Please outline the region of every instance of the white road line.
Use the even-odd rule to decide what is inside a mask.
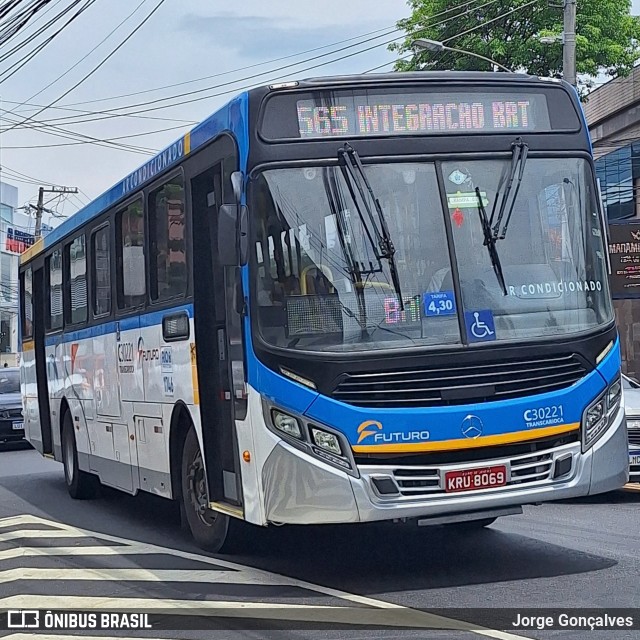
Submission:
[[[25,633],[17,633],[5,636],[2,636],[3,640],[84,640],[125,640],[125,636],[88,636],[84,635],[80,636],[63,635],[55,634],[57,635],[42,634],[38,632],[33,634]],[[167,640],[166,638],[162,639],[152,639],[145,636],[143,640]]]
[[[170,582],[242,584],[259,584],[277,586],[285,586],[275,577],[269,576],[269,580],[264,580],[263,576],[255,576],[249,572],[229,571],[218,572],[209,570],[150,570],[142,568],[106,569],[62,568],[35,568],[27,567],[0,571],[0,584],[22,580],[58,580],[95,581],[102,580],[146,582]]]
[[[24,530],[17,530],[5,533],[0,533],[0,542],[7,542],[13,540],[24,538],[32,539],[53,538],[65,538],[86,537],[86,534],[79,535],[79,534],[72,531],[62,530],[50,530],[46,531],[42,530],[32,530],[26,529]]]
[[[98,546],[78,547],[17,547],[5,550],[0,552],[0,561],[22,557],[51,556],[108,556],[131,555],[157,554],[157,549],[146,549],[143,547],[130,547],[124,546],[120,547]],[[168,556],[168,551],[163,554]]]
[[[0,519],[0,530],[5,527],[9,527],[14,525],[23,524],[41,524],[46,523],[50,525],[53,523],[48,523],[44,520],[35,516],[26,514],[15,516],[7,517],[3,519]]]
[[[71,537],[92,537],[115,543],[127,545],[127,547],[119,547],[116,551],[122,551],[127,548],[134,549],[145,549],[145,553],[167,554],[238,571],[248,571],[253,575],[264,579],[273,578],[280,580],[279,584],[299,587],[322,594],[376,609],[399,610],[406,626],[406,615],[414,613],[429,617],[431,626],[436,626],[436,622],[442,628],[466,631],[498,640],[532,640],[523,636],[497,630],[475,628],[467,623],[432,614],[425,613],[396,604],[372,598],[348,593],[343,591],[288,577],[220,559],[138,542],[112,535],[95,532],[31,515],[26,515],[0,520],[0,528],[17,524],[41,524],[51,526],[69,532]],[[14,596],[14,598],[29,598],[29,604],[6,604],[5,607],[44,608],[78,608],[78,597],[61,597],[57,604],[44,604],[42,596]],[[103,598],[90,598],[86,598],[89,608],[98,608]],[[166,602],[181,602],[150,600],[151,603]],[[133,599],[124,599],[126,603],[133,604]],[[74,606],[64,605],[63,602],[73,602]],[[0,600],[0,604],[5,603],[9,599]],[[188,601],[188,607],[193,607],[193,603]],[[112,603],[111,608],[120,608]],[[50,597],[46,597],[46,601],[50,603]],[[425,602],[425,608],[430,606]]]

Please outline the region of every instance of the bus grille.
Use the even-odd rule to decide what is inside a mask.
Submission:
[[[457,364],[445,367],[433,368],[424,367],[389,371],[348,374],[339,382],[332,395],[335,399],[352,405],[366,407],[423,407],[466,404],[473,402],[508,399],[555,391],[571,386],[586,375],[587,369],[573,353],[560,355],[480,364]]]
[[[0,418],[6,419],[19,418],[23,418],[23,412],[21,408],[17,408],[15,409],[10,409],[0,412]]]
[[[640,429],[632,428],[628,428],[628,434],[629,444],[640,447]]]
[[[393,476],[400,491],[401,495],[413,497],[444,492],[441,480],[440,468],[408,468],[394,468]],[[511,460],[511,478],[507,486],[519,485],[548,480],[551,475],[553,464],[553,458],[550,452],[517,458]]]

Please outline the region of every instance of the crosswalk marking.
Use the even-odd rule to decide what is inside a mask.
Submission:
[[[25,633],[16,633],[7,636],[3,636],[3,640],[78,640],[79,636],[63,635],[58,634],[52,635],[39,633],[36,635]],[[124,640],[122,636],[98,636],[93,635],[89,636],[81,636],[89,640]],[[166,638],[162,639],[154,639],[144,636],[144,640],[166,640]]]
[[[110,556],[133,555],[156,554],[157,550],[146,550],[142,547],[131,547],[81,546],[79,547],[18,547],[0,551],[0,561],[19,557],[52,556]]]
[[[86,537],[83,535],[81,536],[77,533],[73,531],[59,530],[33,530],[28,529],[24,530],[19,530],[6,533],[0,533],[0,542],[8,542],[14,540],[25,538],[26,539],[59,538],[69,538]]]
[[[80,581],[97,580],[131,581],[140,582],[177,582],[200,583],[249,584],[264,584],[276,586],[284,586],[283,582],[274,577],[254,576],[246,572],[218,572],[191,570],[160,570],[134,569],[91,569],[65,568],[59,569],[21,568],[0,571],[0,584],[20,580],[76,580]]]
[[[522,636],[491,629],[480,629],[467,623],[387,602],[318,585],[224,560],[95,532],[31,515],[0,519],[0,543],[21,540],[91,538],[106,544],[68,547],[61,545],[53,547],[32,546],[0,550],[0,584],[32,579],[36,585],[47,581],[82,580],[162,582],[262,585],[303,589],[335,599],[348,605],[287,604],[271,601],[255,602],[123,597],[108,596],[24,594],[0,598],[0,608],[71,610],[81,609],[130,610],[143,611],[165,609],[181,615],[193,615],[194,609],[214,616],[224,610],[224,617],[369,625],[377,623],[386,626],[425,628],[464,631],[499,640],[527,640]],[[180,558],[211,566],[215,571],[172,569],[94,569],[73,567],[50,569],[36,568],[2,569],[2,561],[21,557],[146,555],[153,554]],[[26,634],[14,634],[10,639],[34,638]],[[29,525],[49,526],[53,529],[29,529]],[[3,529],[17,526],[21,529],[3,533]],[[38,634],[36,640],[45,640],[46,636]],[[79,640],[80,636],[67,636],[71,640]],[[62,640],[65,636],[56,635],[54,640]]]

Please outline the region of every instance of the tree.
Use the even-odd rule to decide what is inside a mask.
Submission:
[[[462,70],[489,70],[489,64],[468,55],[445,51],[441,53],[419,51],[412,54],[411,42],[420,37],[443,42],[449,46],[469,51],[488,57],[509,68],[540,76],[559,76],[562,72],[562,43],[544,44],[538,39],[542,36],[560,36],[563,30],[563,11],[559,4],[544,0],[473,0],[455,4],[452,0],[407,0],[412,12],[411,16],[398,22],[397,26],[407,34],[403,42],[392,44],[389,48],[402,56],[396,63],[396,71],[453,69]],[[600,74],[611,76],[624,76],[629,74],[640,55],[640,17],[630,15],[631,0],[577,0],[577,70],[583,92],[593,84],[593,79]]]

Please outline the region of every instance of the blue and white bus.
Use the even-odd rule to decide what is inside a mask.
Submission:
[[[513,74],[439,72],[330,77],[256,88],[240,95],[31,247],[21,258],[22,380],[26,437],[42,453],[62,462],[71,497],[89,498],[100,483],[133,494],[144,491],[180,501],[195,540],[206,549],[221,550],[235,518],[257,525],[343,523],[409,519],[420,524],[486,526],[498,517],[521,512],[523,505],[610,491],[628,482],[629,462],[620,377],[621,357],[608,283],[606,229],[596,184],[587,127],[575,92],[566,83]]]

